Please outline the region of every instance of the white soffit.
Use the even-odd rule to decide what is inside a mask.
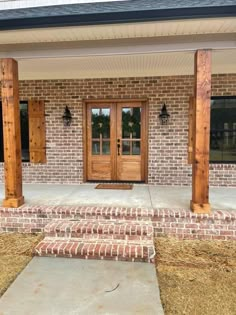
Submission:
[[[95,78],[137,77],[150,76],[190,75],[192,75],[194,70],[194,52],[176,52],[174,53],[160,53],[150,54],[128,55],[102,56],[94,56],[73,58],[35,59],[27,59],[19,60],[19,76],[21,80],[54,79],[72,79]],[[236,73],[236,50],[227,50],[225,51],[213,51],[212,70],[213,73]]]
[[[55,43],[41,43],[0,45],[0,58],[30,59],[55,58],[72,58],[83,57],[100,56],[123,55],[148,54],[167,52],[180,52],[195,51],[198,49],[205,49],[222,50],[235,49],[236,47],[236,34],[226,34],[212,35],[175,36],[152,38],[141,38],[131,39],[109,40],[85,41]]]
[[[103,25],[86,26],[36,29],[16,30],[0,31],[0,44],[10,44],[31,43],[80,41],[112,39],[137,38],[152,37],[186,35],[199,34],[213,34],[236,33],[236,18],[213,18],[211,19],[199,19],[187,20],[165,21],[138,23],[115,24]]]

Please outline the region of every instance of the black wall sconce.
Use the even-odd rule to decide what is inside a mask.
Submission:
[[[161,112],[159,116],[160,121],[162,125],[167,125],[168,123],[169,118],[170,116],[167,110],[165,103],[164,102],[163,108],[162,106]]]
[[[72,115],[68,107],[69,106],[66,106],[64,112],[63,116],[62,116],[64,124],[64,126],[70,126],[71,124],[72,119]]]

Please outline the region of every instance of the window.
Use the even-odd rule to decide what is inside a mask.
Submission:
[[[22,154],[22,161],[27,162],[29,161],[29,128],[28,109],[28,103],[26,102],[20,102],[20,114],[21,132],[21,136]]]
[[[214,163],[236,163],[236,96],[234,97],[212,97],[211,104],[211,120],[210,143],[210,161]]]
[[[29,128],[28,109],[28,103],[24,101],[25,102],[20,102],[20,113],[21,133],[22,153],[22,161],[24,162],[28,162],[29,160]],[[3,135],[3,130],[2,111],[2,105],[0,102],[0,162],[4,162],[4,158]]]

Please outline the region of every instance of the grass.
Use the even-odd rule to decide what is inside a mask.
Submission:
[[[162,238],[157,238],[155,242],[157,254],[156,265],[161,294],[161,298],[164,309],[166,315],[183,315],[187,314],[196,315],[236,315],[236,242],[232,241],[210,241],[188,240],[179,240],[172,238]]]
[[[1,269],[0,276],[0,296],[6,291],[10,284],[14,281],[18,274],[22,271],[32,258],[32,250],[40,240],[42,237],[41,235],[23,234],[13,233],[11,234],[5,233],[0,235],[0,271]]]

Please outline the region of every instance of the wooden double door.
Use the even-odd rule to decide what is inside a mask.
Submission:
[[[86,104],[86,126],[87,176],[87,180],[122,181],[145,181],[145,168],[147,131],[146,114],[146,106],[145,102],[138,101],[118,102],[109,102],[90,102]]]

